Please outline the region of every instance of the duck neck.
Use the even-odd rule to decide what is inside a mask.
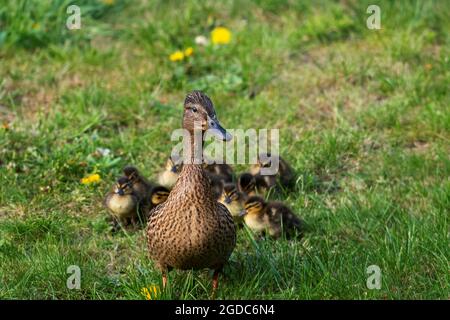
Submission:
[[[194,192],[198,195],[213,199],[212,187],[208,178],[203,169],[203,135],[200,130],[201,135],[195,136],[194,132],[191,132],[190,137],[190,145],[188,153],[185,158],[186,160],[183,164],[178,181],[181,184],[187,186],[186,192]]]
[[[186,164],[189,165],[189,164],[194,165],[198,165],[202,168],[203,158],[203,148],[204,144],[203,137],[203,130],[195,130],[189,132],[189,141],[186,141],[187,154],[185,154]]]

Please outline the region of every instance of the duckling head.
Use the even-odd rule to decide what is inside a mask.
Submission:
[[[257,163],[252,165],[250,171],[252,175],[257,175],[261,173],[261,168],[270,168],[271,166],[271,160],[272,158],[270,153],[266,153],[268,154],[259,154],[258,158]]]
[[[175,161],[171,158],[173,157],[169,157],[166,163],[165,170],[174,174],[179,174],[181,171],[182,164],[178,163],[178,161]]]
[[[132,184],[138,181],[140,176],[139,172],[137,168],[133,166],[127,166],[123,168],[123,172],[125,176],[129,179]]]
[[[123,168],[123,172],[126,177],[129,177],[134,175],[138,175],[139,173],[137,168],[133,166],[129,165]]]
[[[175,184],[176,183],[181,171],[182,167],[182,163],[181,163],[175,158],[169,157],[166,162],[164,170],[159,174],[158,178],[158,182],[159,184],[168,188],[172,188]]]
[[[233,201],[237,201],[239,198],[235,184],[231,183],[227,183],[225,184],[224,184],[222,193],[220,197],[219,201],[225,204],[229,204],[233,202]]]
[[[166,201],[169,195],[170,191],[166,188],[162,186],[158,186],[154,188],[153,188],[151,192],[151,201],[152,205],[156,206]]]
[[[256,186],[254,177],[249,173],[244,173],[239,176],[238,180],[238,184],[239,190],[247,194],[248,195],[253,195],[255,194]]]
[[[246,218],[259,217],[261,217],[264,213],[267,204],[266,203],[263,198],[262,198],[258,196],[253,196],[249,198],[248,198],[244,205],[244,210],[242,213]]]
[[[212,102],[207,95],[200,91],[194,91],[186,95],[184,105],[183,124],[183,128],[188,130],[192,134],[195,129],[201,129],[203,133],[207,131],[214,135],[218,140],[229,141],[232,137],[221,125],[218,119]]]
[[[224,184],[222,192],[219,198],[219,202],[225,205],[228,209],[234,218],[235,217],[239,217],[243,209],[242,203],[241,200],[241,196],[237,189],[236,185],[233,183],[227,183],[225,184]]]
[[[244,209],[241,214],[241,217],[243,217],[245,223],[253,232],[260,233],[265,231],[268,227],[268,221],[266,213],[266,203],[262,198],[257,196],[253,196],[248,199],[247,200],[244,205]]]
[[[128,195],[132,194],[133,190],[132,187],[132,183],[128,177],[122,177],[117,180],[117,181],[114,188],[114,193],[119,195],[121,196]]]
[[[129,217],[135,214],[138,201],[133,189],[131,181],[125,175],[117,180],[113,187],[111,192],[107,196],[105,200],[106,207],[110,210],[113,215],[117,217]]]

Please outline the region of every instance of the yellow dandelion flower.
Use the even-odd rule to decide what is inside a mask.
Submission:
[[[169,57],[170,61],[174,62],[183,60],[184,58],[184,53],[182,51],[178,50],[171,54],[170,55]]]
[[[148,288],[147,287],[143,287],[141,290],[141,294],[147,299],[145,300],[153,300],[157,298],[160,292],[159,287],[158,287],[154,285]]]
[[[211,40],[213,44],[228,44],[231,40],[231,34],[230,30],[224,27],[217,27],[211,31]]]
[[[194,52],[192,47],[189,47],[185,49],[184,52],[184,56],[188,57],[192,55],[193,53]]]
[[[82,178],[81,181],[82,184],[88,184],[100,182],[101,178],[99,174],[91,174],[86,177]]]
[[[106,5],[113,5],[115,2],[115,0],[102,0],[102,2]]]

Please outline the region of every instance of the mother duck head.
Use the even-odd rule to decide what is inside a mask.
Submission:
[[[189,131],[192,136],[195,130],[201,130],[203,134],[207,131],[219,140],[228,141],[233,137],[221,125],[217,117],[212,101],[202,91],[194,91],[186,95],[184,105],[183,124],[183,128]]]

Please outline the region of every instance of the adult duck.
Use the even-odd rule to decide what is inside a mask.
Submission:
[[[194,91],[187,95],[184,104],[183,125],[189,141],[187,155],[183,159],[183,165],[176,183],[165,202],[154,208],[150,214],[147,231],[148,247],[150,257],[162,274],[163,288],[167,283],[167,272],[173,268],[183,270],[208,268],[214,270],[213,283],[213,297],[217,289],[219,273],[227,262],[236,244],[236,231],[232,216],[226,207],[215,199],[210,182],[202,164],[203,134],[208,130],[221,140],[227,141],[231,139],[231,135],[220,125],[212,102],[205,94],[199,91]],[[197,132],[202,133],[199,140]]]

